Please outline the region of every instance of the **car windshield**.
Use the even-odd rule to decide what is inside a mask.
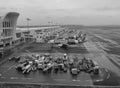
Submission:
[[[116,87],[120,88],[120,0],[0,0],[0,88],[27,88],[36,88],[40,88],[41,86],[46,88],[63,87],[63,86],[68,88],[70,87],[74,88],[77,87],[81,88],[88,87],[92,88],[101,87],[99,88],[106,87],[110,88],[112,87]]]

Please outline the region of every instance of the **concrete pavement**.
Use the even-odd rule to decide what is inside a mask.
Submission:
[[[86,47],[90,54],[90,57],[98,62],[100,65],[101,66],[110,70],[117,74],[119,77],[120,75],[120,69],[113,64],[107,57],[106,54],[108,53],[104,53],[106,52],[101,49],[96,46],[98,45],[94,45],[96,44],[91,41],[87,41],[89,42],[85,42],[84,45]],[[108,56],[109,56],[109,55],[108,54]]]
[[[8,62],[4,64],[0,69],[0,70],[4,72],[2,73],[0,78],[0,82],[13,83],[27,83],[44,84],[61,85],[69,85],[73,86],[80,85],[78,86],[82,85],[86,85],[93,86],[93,79],[92,79],[90,74],[82,72],[77,76],[79,77],[73,77],[68,73],[70,72],[66,73],[50,74],[51,75],[46,74],[46,75],[39,71],[35,72],[31,72],[31,73],[27,75],[23,75],[23,74],[15,70],[14,66],[17,65],[13,62]],[[111,62],[109,60],[106,55],[106,54],[103,50],[98,48],[98,46],[89,39],[90,40],[86,42],[82,45],[81,46],[83,47],[79,47],[75,48],[74,47],[69,49],[68,55],[76,55],[80,57],[83,56],[90,57],[98,62],[101,67],[104,67],[118,74],[119,72],[120,74],[120,70]],[[57,48],[55,49],[54,49],[52,53],[54,55],[55,53],[55,56],[60,56],[56,54],[58,54],[58,53],[62,54],[67,52],[63,50],[58,50]],[[19,52],[18,54],[18,51],[16,55],[21,54],[19,53],[23,54],[23,52]],[[109,76],[111,75],[107,75],[107,78],[111,77]]]

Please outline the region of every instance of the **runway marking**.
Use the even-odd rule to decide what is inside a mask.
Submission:
[[[82,80],[78,80],[74,79],[71,81],[80,81]]]
[[[105,70],[108,74],[108,70],[106,69]]]
[[[98,79],[100,80],[95,80],[98,82],[103,81],[103,79]]]
[[[10,79],[18,79],[18,77],[10,77]]]
[[[109,79],[110,75],[109,73],[107,76],[107,79]]]
[[[7,72],[8,70],[12,69],[15,65],[16,64],[13,65],[3,72],[3,74]]]
[[[62,83],[58,84],[46,83],[31,83],[19,82],[0,82],[1,83],[16,84],[28,84],[32,85],[30,84],[37,85],[53,85],[66,86],[81,86],[81,85],[80,83],[80,85],[76,85],[75,83],[75,85],[65,84],[60,84]],[[88,86],[89,85],[89,86],[94,86],[90,84],[90,85],[88,83],[88,85],[82,85],[83,86]]]

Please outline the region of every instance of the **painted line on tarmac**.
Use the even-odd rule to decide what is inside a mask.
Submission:
[[[102,70],[100,68],[99,72],[99,76],[102,77],[104,76],[104,74]]]
[[[11,84],[26,84],[30,85],[28,84],[32,85],[30,84],[35,85],[51,85],[52,87],[52,85],[56,86],[54,85],[59,86],[82,86],[80,85],[82,84],[78,85],[74,84],[73,85],[67,84],[58,84],[46,83],[39,83],[41,82],[37,83],[31,83],[19,82],[0,82],[0,83]],[[89,85],[82,85],[83,86],[87,86]],[[90,86],[94,86],[90,84],[89,86]]]
[[[108,71],[105,67],[105,70],[108,74]]]
[[[96,82],[99,82],[104,80],[102,79],[98,79],[100,80],[96,80]]]
[[[109,79],[110,78],[110,74],[108,70],[109,69],[105,69],[105,70],[108,74],[106,79]]]
[[[80,81],[82,80],[78,80],[74,79],[71,81]]]
[[[108,74],[107,77],[108,80],[110,78],[110,74]]]
[[[13,65],[6,70],[8,70],[12,69],[15,65]]]
[[[16,64],[13,65],[3,72],[3,74],[7,72],[7,71],[12,69],[15,65]]]
[[[18,79],[18,77],[10,77],[10,79]]]

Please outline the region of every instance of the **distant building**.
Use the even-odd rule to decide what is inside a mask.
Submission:
[[[35,30],[35,34],[34,32],[35,36],[36,43],[37,42],[41,42],[41,43],[45,42],[46,38],[52,36],[56,31],[57,29],[58,31],[59,27],[48,27],[50,28],[40,29]]]
[[[13,42],[13,37],[14,37],[16,33],[15,34],[16,30],[16,25],[19,14],[20,13],[14,12],[9,12],[7,13],[6,13],[1,16],[0,17],[0,48],[3,47],[7,46],[12,45],[14,41]]]
[[[35,27],[29,28],[29,31],[28,28],[17,28],[17,30],[21,30],[22,34],[24,35],[25,41],[30,40],[35,40],[37,42],[41,43],[45,42],[45,38],[50,36],[54,34],[56,31],[56,34],[59,28],[60,30],[60,27],[58,26],[54,26],[56,27]]]
[[[0,58],[1,56],[2,55],[4,50],[6,49],[10,49],[16,45],[18,45],[25,42],[29,42],[30,40],[30,43],[32,39],[32,41],[36,40],[36,42],[44,42],[44,40],[45,38],[50,36],[50,35],[54,34],[55,30],[57,33],[56,29],[59,29],[59,26],[53,27],[35,27],[29,28],[29,31],[28,28],[16,28],[17,20],[19,16],[19,13],[15,12],[6,12],[8,13],[0,14]]]
[[[25,31],[21,30],[23,37],[26,43],[27,42],[33,40],[34,40],[34,35],[35,37],[34,30],[23,30]]]
[[[36,42],[40,42],[43,43],[44,41],[45,36],[45,32],[43,30],[39,29],[37,30],[35,30],[35,38]]]

